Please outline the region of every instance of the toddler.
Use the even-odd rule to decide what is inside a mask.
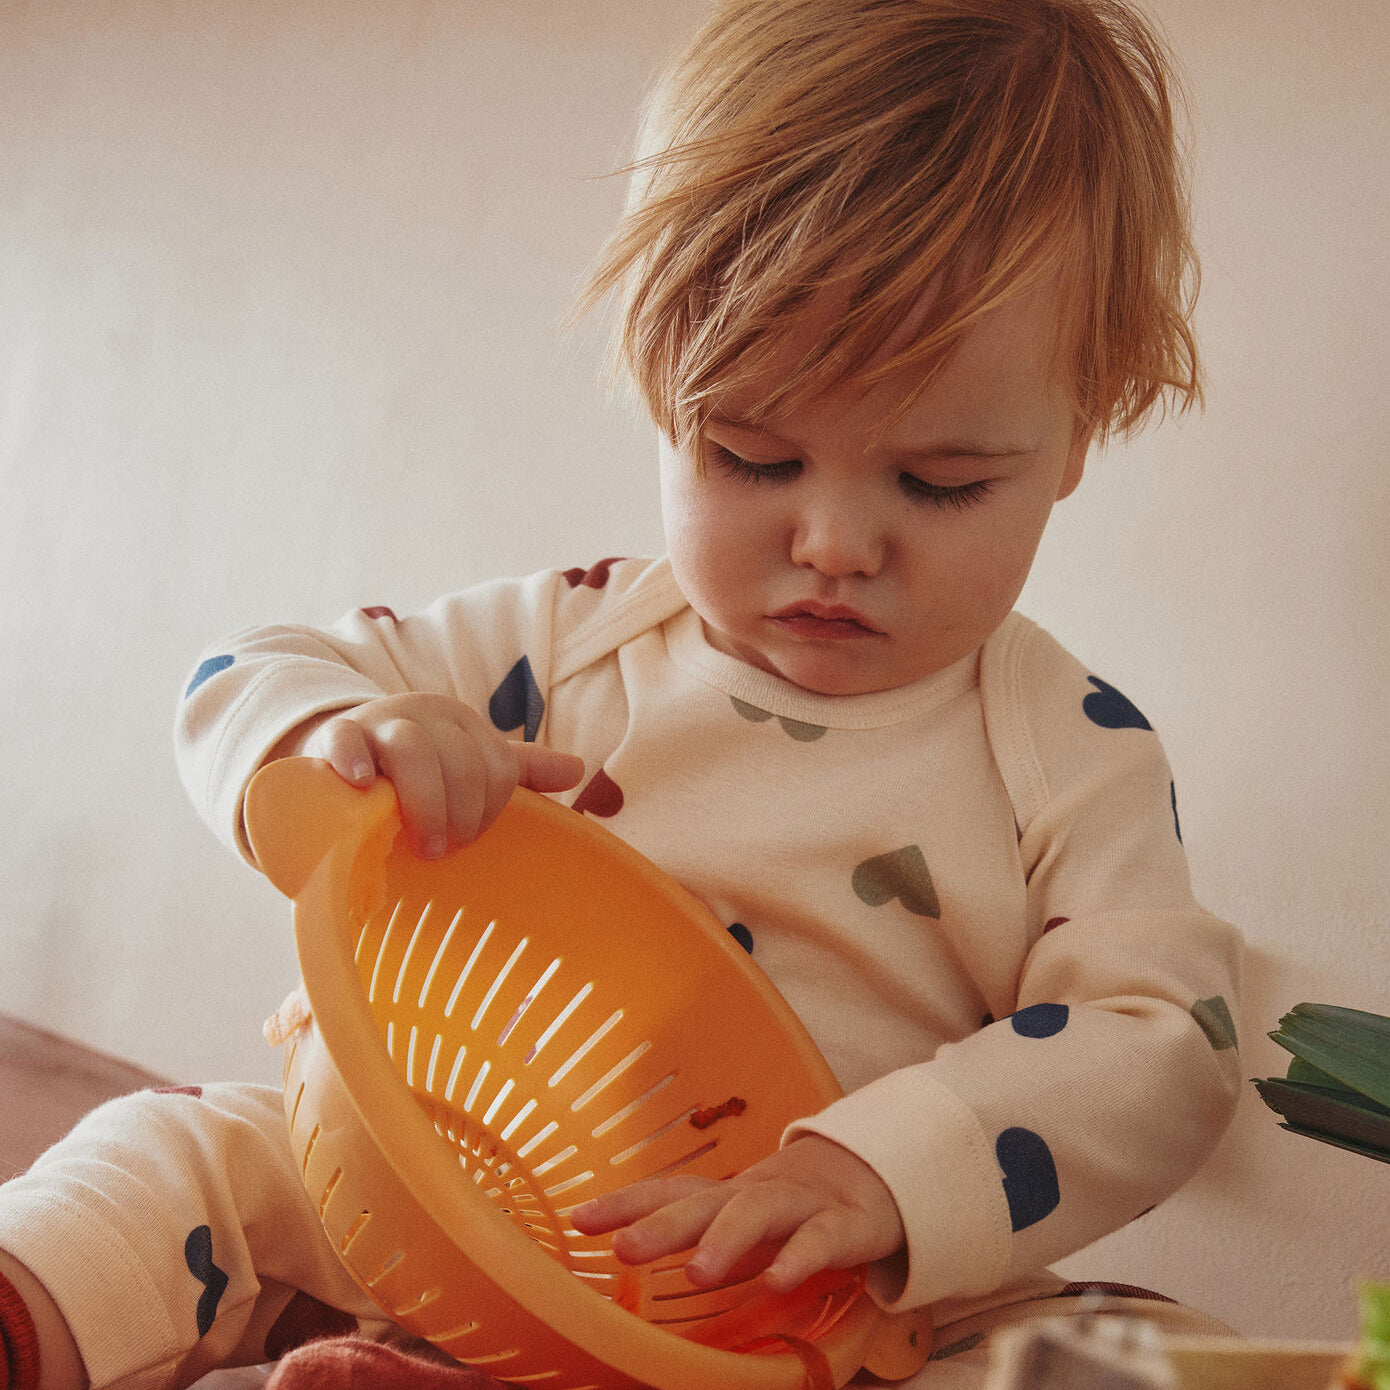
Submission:
[[[790,1288],[821,1269],[872,1263],[871,1292],[888,1309],[931,1306],[938,1348],[914,1386],[976,1385],[990,1328],[1069,1306],[1048,1264],[1138,1217],[1191,1176],[1224,1129],[1241,1083],[1231,1019],[1240,961],[1236,934],[1192,900],[1167,762],[1141,711],[1013,609],[1053,506],[1078,486],[1091,444],[1199,395],[1188,310],[1195,273],[1162,44],[1122,0],[725,0],[655,92],[626,213],[586,292],[620,301],[619,354],[658,426],[667,556],[612,560],[474,587],[410,616],[368,606],[326,630],[284,625],[245,631],[211,649],[186,686],[177,731],[179,766],[194,802],[228,844],[250,860],[240,809],[247,782],[269,758],[311,753],[358,787],[390,779],[414,850],[433,858],[482,834],[519,783],[598,818],[707,902],[802,1017],[846,1096],[790,1128],[779,1151],[724,1183],[674,1175],[578,1207],[572,1219],[635,1263],[687,1250],[697,1284],[762,1265],[773,1288]],[[181,1386],[213,1366],[265,1360],[305,1331],[344,1331],[379,1316],[340,1267],[296,1178],[277,1093],[246,1085],[131,1097],[103,1108],[0,1195],[4,1335],[22,1368],[38,1337],[45,1385]],[[1150,1302],[1151,1316],[1191,1328],[1201,1319]]]

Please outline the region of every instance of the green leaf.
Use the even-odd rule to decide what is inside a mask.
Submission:
[[[1310,1130],[1364,1146],[1390,1151],[1390,1110],[1354,1093],[1275,1078],[1254,1083],[1262,1098],[1268,1106],[1301,1130]]]
[[[1337,1006],[1301,1003],[1280,1020],[1279,1030],[1269,1035],[1274,1041],[1333,1080],[1390,1108],[1390,1018]]]
[[[1362,1144],[1310,1128],[1287,1122],[1282,1122],[1280,1127],[1289,1131],[1359,1155],[1368,1157],[1390,1164],[1390,1148]]]
[[[1298,1056],[1292,1056],[1287,1071],[1288,1080],[1322,1087],[1342,1092],[1348,1095],[1360,1095],[1360,1093],[1344,1086],[1333,1077],[1310,1064]]]

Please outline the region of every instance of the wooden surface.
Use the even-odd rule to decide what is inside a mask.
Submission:
[[[165,1079],[135,1065],[12,1018],[0,1014],[0,1182],[24,1170],[43,1149],[66,1133],[83,1115],[106,1099],[151,1085],[167,1084]]]

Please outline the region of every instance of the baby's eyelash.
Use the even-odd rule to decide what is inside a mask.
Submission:
[[[777,481],[794,476],[800,466],[796,460],[785,460],[769,464],[759,464],[745,458],[720,445],[708,442],[708,454],[716,465],[731,476],[748,482]]]
[[[899,477],[899,485],[910,500],[930,505],[943,510],[963,510],[985,499],[992,491],[992,481],[987,479],[959,485],[946,486],[932,483],[909,473],[901,473]],[[783,481],[796,477],[800,470],[800,462],[793,459],[764,464],[747,459],[723,446],[707,440],[707,454],[717,467],[733,478],[753,483]]]
[[[927,503],[942,509],[963,510],[985,499],[992,490],[992,481],[987,479],[959,485],[944,486],[931,483],[904,472],[900,477],[900,482],[907,495],[914,500]]]

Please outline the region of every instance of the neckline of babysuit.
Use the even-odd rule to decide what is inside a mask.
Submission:
[[[736,700],[772,715],[808,724],[848,730],[875,728],[904,722],[961,695],[978,685],[979,652],[972,653],[950,666],[908,686],[860,695],[836,696],[814,693],[712,647],[706,638],[702,620],[692,608],[685,607],[664,625],[667,650],[673,662],[682,670]]]

